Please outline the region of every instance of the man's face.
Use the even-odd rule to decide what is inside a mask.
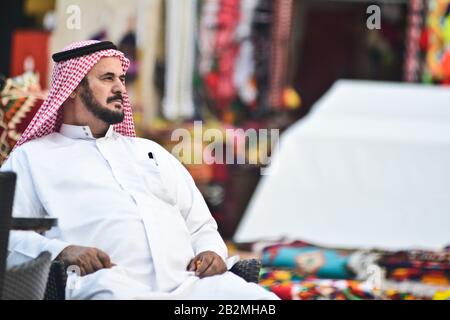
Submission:
[[[88,74],[85,79],[80,85],[80,97],[87,110],[99,119],[109,124],[121,123],[124,119],[123,99],[123,95],[126,91],[125,84],[125,76],[120,59],[116,57],[107,57],[101,59],[91,70]]]

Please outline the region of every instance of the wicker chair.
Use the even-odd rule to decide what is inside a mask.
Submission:
[[[67,279],[66,269],[63,263],[59,261],[54,261],[52,264],[46,290],[45,296],[44,300],[65,300],[65,287]],[[230,270],[232,272],[250,282],[258,283],[259,279],[259,274],[261,266],[260,260],[254,259],[250,259],[237,262]]]
[[[10,226],[11,226],[11,219],[13,202],[15,190],[16,178],[16,174],[11,172],[0,172],[0,298],[2,295],[6,263],[8,242]]]
[[[4,285],[2,299],[5,300],[43,300],[48,280],[50,267],[52,262],[50,253],[46,251],[43,252],[35,259],[17,266],[12,267],[5,272]]]
[[[0,172],[0,297],[4,300],[42,300],[44,296],[47,281],[51,262],[51,255],[47,252],[43,252],[35,259],[25,263],[6,270],[7,249],[11,224],[12,211],[17,175],[12,172]]]

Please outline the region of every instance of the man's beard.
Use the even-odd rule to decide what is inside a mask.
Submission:
[[[121,111],[117,111],[111,110],[104,106],[95,98],[91,89],[88,84],[83,86],[83,89],[80,95],[80,97],[89,112],[90,112],[96,117],[106,123],[112,125],[123,122],[124,118],[124,114],[123,110]],[[107,103],[111,102],[118,98],[122,99],[122,106],[123,104],[123,96],[119,94],[115,96],[108,99]]]

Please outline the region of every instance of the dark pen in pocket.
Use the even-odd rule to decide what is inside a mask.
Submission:
[[[157,166],[158,166],[158,163],[152,152],[149,152],[148,155],[148,157],[154,161]]]

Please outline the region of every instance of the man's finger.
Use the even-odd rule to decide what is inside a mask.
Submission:
[[[215,274],[215,265],[213,261],[208,267],[201,275],[201,277],[206,277],[211,276]]]
[[[216,257],[214,257],[213,261],[208,268],[203,274],[203,277],[206,277],[216,275],[222,273],[220,272],[221,266],[221,261]]]
[[[206,255],[204,255],[197,265],[196,274],[196,275],[201,276],[203,276],[203,274],[210,266],[213,262],[215,257],[211,258]]]
[[[85,273],[84,275],[90,274],[94,272],[93,267],[92,267],[90,262],[88,261],[84,261],[81,263],[81,267],[84,269]]]
[[[205,260],[203,256],[199,256],[194,259],[195,269],[195,271],[196,275],[202,274],[201,273],[206,267]]]
[[[190,262],[187,269],[189,270],[187,271],[194,271],[196,270],[196,266],[195,264],[196,258],[193,258]]]
[[[204,273],[203,271],[202,277],[207,277],[225,273],[227,270],[225,263],[224,264],[223,259],[217,256],[214,256],[213,262],[210,265],[205,271]]]
[[[90,261],[92,267],[94,271],[94,272],[100,270],[104,268],[103,264],[97,256],[94,256]]]
[[[97,256],[100,261],[102,264],[104,268],[111,268],[112,266],[112,264],[109,255],[100,250],[97,252]]]

